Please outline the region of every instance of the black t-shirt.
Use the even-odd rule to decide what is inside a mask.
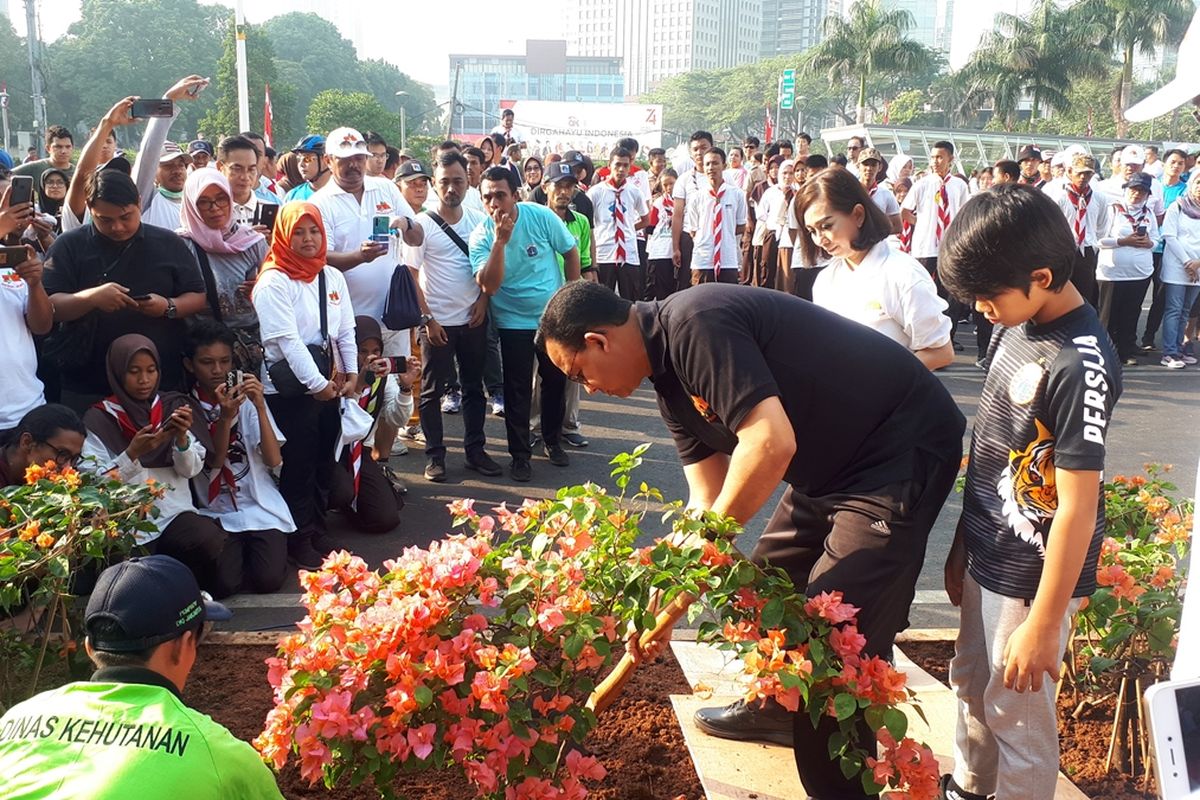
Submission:
[[[971,452],[964,495],[962,520],[970,572],[981,586],[1004,596],[1033,599],[1040,581],[1047,539],[1058,504],[1054,468],[1100,472],[1104,465],[1106,435],[1113,408],[1123,388],[1119,359],[1093,308],[1086,304],[1041,327],[1030,323],[1011,329],[997,328],[987,353],[990,365],[972,435]],[[1105,528],[1103,499],[1097,507],[1095,530],[1073,597],[1087,596],[1095,589],[1096,566]]]
[[[586,192],[577,189],[569,206],[570,210],[576,211],[586,217],[590,226],[594,227],[594,205],[588,196]],[[531,201],[543,205],[548,205],[548,197],[543,187],[539,186],[531,193]]]
[[[112,281],[127,287],[130,295],[156,294],[170,299],[185,293],[205,291],[204,283],[191,248],[174,232],[144,224],[129,241],[115,242],[101,235],[90,224],[61,235],[48,252],[44,280],[47,294],[74,293]],[[183,320],[148,317],[135,310],[124,310],[111,313],[91,312],[96,318],[96,328],[90,355],[82,367],[62,372],[62,385],[65,390],[87,394],[110,393],[105,368],[105,356],[112,341],[125,334],[143,334],[156,344],[161,362],[161,390],[178,390],[182,388],[181,350],[184,328]]]
[[[731,454],[737,442],[734,432],[758,402],[778,396],[795,430],[797,450],[784,479],[798,491],[811,496],[875,489],[913,477],[916,450],[957,462],[966,422],[946,389],[907,349],[873,330],[786,293],[758,288],[714,284],[692,287],[659,302],[636,303],[636,314],[647,348],[660,409],[685,465],[698,462],[718,452]]]

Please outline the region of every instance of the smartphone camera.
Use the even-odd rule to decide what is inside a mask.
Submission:
[[[230,370],[225,377],[225,384],[227,391],[231,391],[242,383],[244,378],[244,372],[241,370]]]

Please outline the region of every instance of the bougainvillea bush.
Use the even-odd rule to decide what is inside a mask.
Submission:
[[[72,658],[76,650],[72,635],[80,635],[81,608],[74,601],[81,580],[97,573],[106,564],[124,557],[134,546],[135,532],[153,530],[154,500],[166,490],[151,484],[124,484],[108,476],[50,462],[29,466],[23,485],[0,488],[0,621],[0,711],[33,694],[48,654]],[[49,649],[50,639],[61,635],[62,647]]]
[[[588,702],[605,672],[625,654],[626,631],[653,629],[657,610],[699,596],[716,617],[702,632],[744,659],[747,700],[774,698],[789,708],[840,719],[841,731],[830,743],[831,756],[873,791],[894,786],[901,797],[930,798],[936,795],[937,766],[931,751],[906,736],[907,718],[899,706],[913,700],[902,676],[883,660],[862,656],[863,638],[854,627],[855,610],[834,593],[808,598],[795,594],[783,573],[766,573],[741,558],[733,547],[737,524],[673,506],[666,512],[674,533],[647,547],[635,547],[651,503],[662,498],[644,484],[631,498],[624,493],[645,446],[614,460],[618,496],[592,484],[561,489],[554,498],[484,513],[467,500],[449,506],[457,533],[422,549],[411,547],[376,571],[346,552],[330,554],[320,571],[301,573],[306,617],[268,663],[276,704],[254,744],[276,769],[296,758],[303,778],[332,787],[373,781],[383,796],[391,797],[393,779],[402,772],[459,769],[483,798],[580,800],[606,771],[586,750],[586,736],[598,722]],[[858,742],[855,720],[864,716],[877,739]],[[702,609],[697,602],[688,611],[694,621]]]

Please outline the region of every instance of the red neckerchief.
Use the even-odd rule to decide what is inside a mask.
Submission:
[[[223,485],[228,488],[233,508],[237,510],[236,496],[237,492],[237,481],[226,456],[225,460],[210,480],[207,493],[207,500],[210,505],[216,500],[220,493]],[[193,390],[193,394],[204,413],[210,436],[215,441],[216,437],[215,430],[220,419],[221,411],[219,403],[216,397],[210,394],[211,401],[204,398],[204,391],[197,385]],[[236,416],[230,430],[230,442],[240,421]],[[215,417],[210,419],[210,414],[213,410],[217,411]]]
[[[1128,220],[1134,230],[1145,222],[1148,209],[1144,202],[1136,220],[1122,204],[1115,204],[1115,208]]]
[[[610,178],[607,182],[614,192],[614,200],[613,211],[615,234],[614,234],[616,250],[615,261],[618,266],[624,265],[626,260],[625,239],[625,220],[622,199],[622,193],[624,189],[624,182],[620,187]]]
[[[723,221],[723,206],[722,201],[727,185],[726,181],[722,183],[719,189],[710,189],[710,194],[714,201],[713,225],[714,234],[713,239],[713,264],[714,276],[721,270],[721,252]]]
[[[384,377],[374,375],[373,379],[361,391],[357,401],[360,407],[365,410],[374,417],[377,412],[382,393]],[[363,441],[359,440],[351,445],[347,467],[351,474],[353,482],[353,496],[351,507],[356,510],[361,480],[361,470],[363,458]]]
[[[1076,215],[1073,225],[1077,245],[1083,245],[1086,231],[1086,215],[1093,193],[1090,187],[1082,194],[1077,192],[1072,185],[1068,183],[1066,188],[1068,197],[1075,209]]]
[[[134,424],[116,396],[111,395],[92,406],[111,415],[116,419],[123,434],[130,440],[140,431]],[[161,424],[163,415],[163,408],[160,396],[156,394],[151,406],[149,423],[156,428]]]

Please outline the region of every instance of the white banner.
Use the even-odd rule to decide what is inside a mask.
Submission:
[[[647,149],[662,146],[662,105],[627,103],[591,103],[521,100],[513,104],[514,126],[524,137],[531,155],[578,150],[606,163],[608,153],[620,138],[631,137],[637,139],[644,153]]]

